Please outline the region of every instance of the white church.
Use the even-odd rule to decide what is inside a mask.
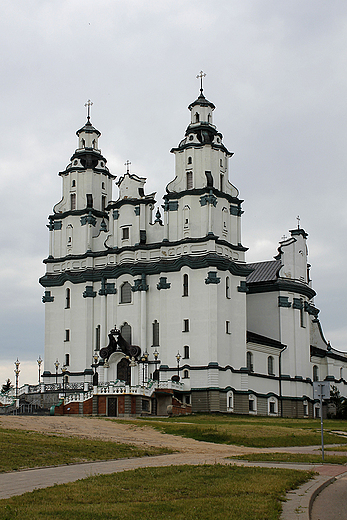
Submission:
[[[175,177],[167,186],[162,203],[155,201],[155,193],[146,194],[145,179],[127,171],[116,182],[99,147],[100,133],[90,122],[89,104],[87,122],[77,133],[78,145],[66,168],[59,173],[62,180],[62,197],[49,217],[49,256],[45,259],[46,273],[39,281],[44,288],[45,318],[45,348],[43,381],[46,388],[60,387],[64,398],[55,413],[89,413],[113,416],[200,412],[216,412],[301,417],[317,416],[319,405],[313,399],[313,380],[329,380],[338,387],[342,395],[346,395],[347,356],[331,347],[324,337],[315,305],[307,255],[307,234],[300,226],[290,231],[290,237],[280,242],[274,260],[250,264],[246,262],[246,250],[241,235],[242,201],[229,173],[229,160],[232,156],[213,121],[214,104],[205,98],[201,84],[199,97],[189,105],[190,119],[183,138],[171,151],[175,156]],[[112,190],[114,183],[118,186],[118,198],[113,201]]]

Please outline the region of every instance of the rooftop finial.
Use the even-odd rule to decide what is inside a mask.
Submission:
[[[86,104],[85,102],[85,105],[83,106],[87,107],[87,121],[90,122],[90,111],[91,107],[93,104],[89,98]]]
[[[200,72],[196,77],[198,80],[200,77],[200,91],[202,95],[203,92],[203,79],[206,75],[207,74],[202,71],[200,71]]]
[[[298,222],[298,229],[300,229],[300,216],[297,216],[296,218]]]
[[[126,167],[126,173],[129,174],[129,167],[131,163],[128,159],[125,164],[124,162],[124,164]]]

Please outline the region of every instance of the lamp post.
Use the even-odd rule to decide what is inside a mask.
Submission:
[[[19,370],[20,363],[17,356],[17,359],[14,364],[15,364],[16,369],[15,367],[14,371],[16,378],[16,399],[18,399],[18,381],[19,377],[20,369]]]
[[[157,367],[158,361],[159,353],[156,348],[154,352],[153,351],[155,366],[155,371],[157,371]]]
[[[58,381],[58,369],[60,365],[60,362],[59,364],[58,357],[54,363],[54,364],[56,371],[55,375],[56,381],[56,385]]]
[[[181,356],[179,352],[178,352],[176,356],[177,362],[177,374],[179,380],[179,367]]]
[[[93,356],[93,361],[94,361],[93,365],[92,365],[95,371],[93,377],[93,387],[96,386],[98,386],[98,374],[97,369],[99,356],[98,355],[96,351]]]
[[[43,361],[40,355],[39,356],[37,360],[38,368],[38,383],[40,384],[41,367],[41,365]]]
[[[63,395],[65,399],[65,374],[67,370],[66,366],[62,366],[62,377],[63,391]]]
[[[147,348],[144,354],[145,362],[145,379],[147,383],[148,381],[148,362],[149,354],[147,350]]]

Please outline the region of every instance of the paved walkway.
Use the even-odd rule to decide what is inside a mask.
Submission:
[[[335,498],[331,501],[334,506],[334,517],[329,511],[333,508],[328,508],[329,516],[312,516],[312,520],[327,520],[346,519],[347,474],[345,466],[332,465],[256,462],[239,461],[225,458],[225,454],[219,455],[177,453],[167,455],[96,462],[32,469],[0,474],[0,499],[4,499],[37,489],[74,481],[94,475],[107,474],[145,467],[152,467],[189,464],[193,465],[222,463],[249,466],[311,470],[319,474],[316,478],[295,491],[288,493],[287,500],[283,505],[282,520],[310,520],[310,511],[314,498],[321,488],[333,481],[340,476],[339,480],[330,486],[328,491],[321,494],[318,498],[319,502],[313,511],[317,512],[326,511],[327,496],[333,488]]]

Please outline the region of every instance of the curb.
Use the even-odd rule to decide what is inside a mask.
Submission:
[[[311,513],[314,501],[320,492],[340,478],[347,475],[347,471],[335,477],[317,476],[312,480],[308,482],[296,490],[288,492],[286,496],[286,502],[284,502],[282,511],[281,520],[311,520]]]

